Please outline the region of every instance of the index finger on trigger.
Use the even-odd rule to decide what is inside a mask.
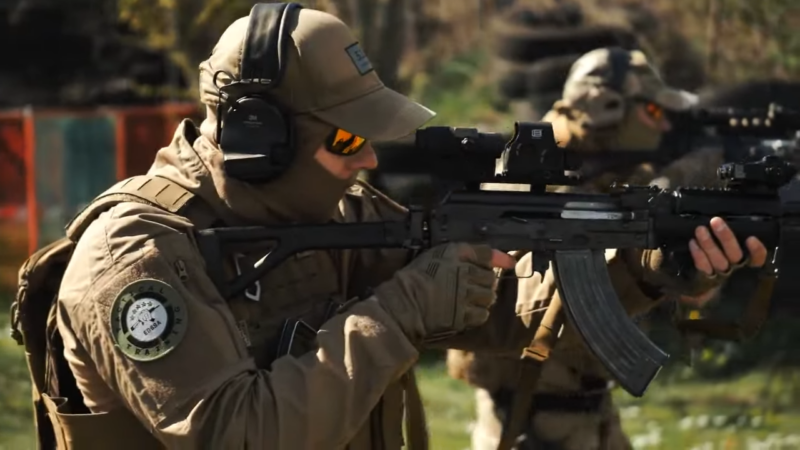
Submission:
[[[460,244],[458,251],[459,258],[463,261],[471,262],[481,267],[489,269],[496,268],[511,269],[516,266],[516,260],[506,253],[496,250],[485,244]]]
[[[493,260],[494,259],[493,250],[490,246],[483,244],[470,244],[462,243],[457,246],[458,257],[461,261],[470,262],[487,269],[491,269]]]
[[[492,251],[491,264],[493,268],[510,269],[516,268],[517,260],[506,253],[498,250],[493,249]]]

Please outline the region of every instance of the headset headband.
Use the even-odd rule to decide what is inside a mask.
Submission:
[[[244,44],[241,68],[241,80],[257,80],[262,83],[273,85],[279,84],[285,72],[285,56],[289,38],[287,30],[287,21],[289,14],[302,8],[298,3],[258,3],[251,9],[247,32],[247,38]]]
[[[609,49],[609,54],[611,73],[609,84],[612,89],[621,94],[624,94],[624,85],[627,74],[630,70],[631,56],[629,52],[619,47],[613,47]]]

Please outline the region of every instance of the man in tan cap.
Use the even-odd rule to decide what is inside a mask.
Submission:
[[[472,436],[472,446],[474,450],[497,449],[504,427],[508,426],[514,399],[522,395],[533,395],[531,413],[515,417],[528,423],[516,426],[524,432],[516,448],[556,448],[564,450],[631,449],[610,396],[611,380],[606,371],[589,352],[574,329],[568,323],[547,360],[536,369],[538,380],[530,393],[517,390],[521,368],[520,355],[452,350],[448,351],[448,371],[452,377],[463,380],[476,387],[477,419]],[[590,51],[573,64],[560,99],[542,120],[552,123],[560,146],[587,152],[606,150],[625,151],[656,150],[662,136],[671,126],[664,114],[665,110],[685,110],[696,102],[695,95],[667,87],[642,52],[611,48]],[[537,274],[526,284],[520,283],[517,313],[536,328],[544,312],[558,295],[552,274],[548,271],[543,280]],[[578,190],[585,192],[604,192],[615,181],[647,185],[657,176],[650,164],[621,165],[609,160],[609,166],[598,168]],[[633,280],[617,282],[618,294],[630,315],[644,314],[664,299],[660,289],[649,289],[633,269]],[[682,300],[700,303],[710,298],[716,290],[711,283]],[[661,262],[660,252],[645,251],[636,262],[655,269]],[[609,269],[613,271],[627,256],[610,250],[607,254]],[[682,173],[677,162],[667,170],[671,177]],[[726,275],[743,264],[714,269]],[[680,182],[695,181],[693,176],[680,177]],[[704,170],[714,173],[721,162]]]
[[[188,119],[179,126],[170,145],[160,150],[149,174],[121,182],[70,224],[67,235],[79,239],[61,285],[56,312],[63,353],[50,348],[54,383],[43,401],[61,448],[288,449],[427,449],[427,436],[412,368],[422,347],[430,345],[519,349],[530,335],[513,314],[514,296],[502,299],[488,323],[489,309],[495,299],[493,269],[513,268],[514,258],[485,246],[454,243],[438,246],[414,258],[406,250],[312,251],[294,255],[239,294],[224,298],[213,265],[224,262],[228,280],[257,262],[263,255],[254,245],[238,249],[243,253],[204,259],[192,229],[210,226],[371,221],[404,218],[406,211],[369,186],[352,181],[359,170],[376,167],[375,156],[367,139],[390,139],[409,134],[433,116],[432,112],[383,86],[350,30],[332,15],[308,9],[279,9],[281,21],[258,4],[248,17],[233,22],[200,69],[201,94],[208,114],[199,129]],[[719,238],[727,250],[742,252],[730,230]],[[286,170],[264,183],[256,166],[268,171],[283,165]],[[720,265],[709,247],[695,255]],[[282,32],[288,37],[276,46],[263,45]],[[293,135],[294,156],[280,145]],[[278,123],[294,126],[294,134],[274,126]],[[497,328],[517,330],[500,339]],[[284,62],[285,73],[273,70],[276,62]],[[241,139],[251,131],[262,140]],[[266,104],[280,104],[281,115]]]

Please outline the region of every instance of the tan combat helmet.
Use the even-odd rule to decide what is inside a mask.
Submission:
[[[632,101],[650,102],[666,110],[677,111],[687,109],[697,103],[697,96],[691,93],[670,88],[664,83],[657,71],[647,60],[646,56],[639,50],[629,51],[616,47],[593,50],[579,58],[571,68],[563,92],[561,104],[583,113],[583,126],[590,129],[597,129],[612,126],[621,122],[625,116],[626,106]]]

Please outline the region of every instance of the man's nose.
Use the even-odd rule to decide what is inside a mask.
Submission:
[[[374,170],[378,165],[377,156],[371,143],[367,142],[360,152],[348,159],[349,166],[353,171],[364,170]]]

